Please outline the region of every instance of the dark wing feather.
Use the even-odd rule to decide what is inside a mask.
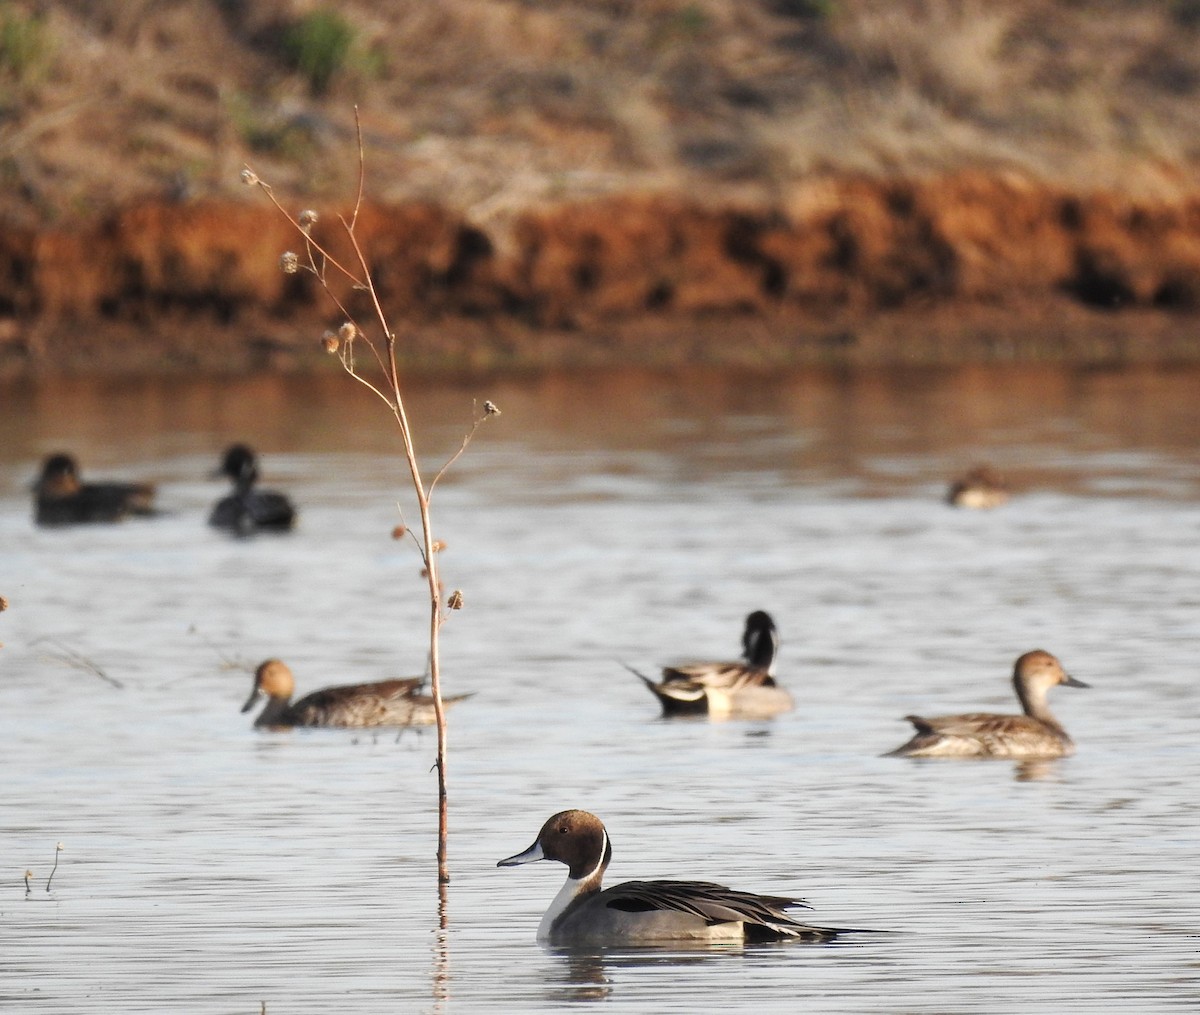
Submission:
[[[50,493],[39,493],[37,504],[37,519],[40,524],[52,525],[117,521],[129,515],[153,515],[154,486],[144,484],[102,483],[82,485],[76,492],[61,496]]]
[[[291,528],[295,519],[295,510],[289,499],[283,494],[272,491],[256,491],[247,498],[247,508],[256,525],[263,528]]]
[[[1010,730],[1030,721],[1026,716],[985,713],[968,713],[964,714],[931,717],[909,716],[904,717],[921,733],[935,733],[965,736],[987,735]]]
[[[714,689],[732,692],[749,687],[766,686],[775,686],[775,681],[767,671],[738,662],[719,663],[709,662],[680,664],[662,668],[663,684],[683,683],[706,689]]]
[[[674,911],[696,916],[710,924],[740,922],[747,926],[747,937],[815,937],[826,939],[836,936],[836,929],[813,927],[795,921],[785,910],[793,908],[809,908],[803,900],[786,897],[766,896],[734,890],[718,884],[706,882],[657,880],[627,882],[604,891],[600,897],[609,908],[630,912]]]
[[[423,682],[423,678],[415,677],[366,684],[331,687],[310,693],[292,705],[289,711],[297,725],[382,725],[390,723],[406,724],[414,707],[416,692]]]
[[[209,524],[214,527],[232,530],[242,534],[248,534],[258,529],[288,530],[294,525],[295,511],[287,496],[269,491],[252,491],[236,493],[221,499],[214,507],[209,518]]]

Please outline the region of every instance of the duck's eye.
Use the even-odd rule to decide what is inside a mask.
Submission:
[[[559,834],[567,834],[569,831],[569,826],[565,824],[559,826],[558,830]]]

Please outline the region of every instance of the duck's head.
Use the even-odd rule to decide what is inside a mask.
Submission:
[[[1014,665],[1013,682],[1019,697],[1024,701],[1029,694],[1041,698],[1054,686],[1062,685],[1071,687],[1086,688],[1090,686],[1066,673],[1059,660],[1051,654],[1043,650],[1033,650],[1020,656]]]
[[[597,885],[612,857],[612,846],[603,823],[592,813],[577,808],[557,813],[546,821],[533,844],[523,852],[498,862],[498,866],[511,866],[543,860],[550,860],[567,864],[570,877],[573,881],[595,881]]]
[[[41,493],[53,496],[67,496],[78,492],[81,485],[77,461],[71,455],[59,453],[50,456],[44,461],[40,477],[35,488]]]
[[[743,635],[743,656],[749,664],[761,669],[771,670],[778,650],[779,640],[774,622],[770,615],[764,611],[753,611],[747,618]]]
[[[294,691],[294,679],[290,668],[279,659],[268,659],[259,665],[255,672],[254,685],[251,693],[241,710],[244,714],[251,709],[260,695],[288,702]]]
[[[221,464],[212,476],[216,478],[223,475],[229,477],[236,485],[251,485],[257,480],[258,472],[256,455],[250,447],[244,444],[238,443],[228,447],[223,456]]]

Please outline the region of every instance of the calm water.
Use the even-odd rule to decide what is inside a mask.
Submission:
[[[478,398],[501,406],[437,493],[444,580],[467,600],[445,629],[446,690],[477,693],[451,712],[451,869],[446,930],[438,931],[432,735],[319,731],[260,735],[239,712],[254,664],[272,654],[289,660],[301,689],[421,671],[425,606],[416,554],[389,536],[401,513],[414,522],[394,433],[380,407],[342,376],[212,383],[63,384],[0,391],[0,625],[0,1003],[13,1012],[278,1012],[549,1011],[597,1002],[620,1011],[938,1012],[1193,1011],[1200,1002],[1198,609],[1200,604],[1200,374],[1009,370],[774,377],[602,375],[414,388],[411,406],[421,448],[432,465],[456,448]],[[548,814],[572,805],[598,812],[616,844],[610,878],[694,877],[809,899],[815,922],[898,931],[841,945],[569,955],[541,949],[534,930],[566,871],[556,864],[497,870],[494,862],[527,846]],[[1052,704],[1080,746],[1077,757],[1025,770],[1006,762],[915,762],[878,757],[908,737],[904,713],[1014,707],[1007,679],[1015,656],[1036,646],[1055,652],[1091,691],[1058,690]],[[770,609],[784,637],[780,676],[798,700],[796,713],[767,723],[662,722],[648,693],[620,665],[735,654],[745,613]],[[156,479],[164,518],[68,532],[33,528],[27,487],[45,453],[73,449],[89,476]],[[205,528],[206,509],[224,491],[206,476],[233,438],[261,449],[266,483],[290,491],[303,511],[294,535],[237,542]],[[1009,473],[1022,495],[995,513],[956,512],[939,503],[948,476],[982,459]]]

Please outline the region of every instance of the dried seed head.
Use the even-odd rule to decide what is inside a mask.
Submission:
[[[484,402],[483,407],[486,415],[493,415],[497,416],[501,414],[501,412],[495,404],[489,400]]]
[[[327,353],[333,354],[337,352],[340,344],[337,336],[333,332],[326,330],[322,337],[322,343]]]
[[[461,591],[456,589],[452,593],[449,598],[447,604],[450,610],[460,610],[463,606],[463,595]]]
[[[306,230],[310,228],[318,222],[318,215],[316,211],[311,209],[306,209],[301,211],[298,217],[298,222],[301,227]]]
[[[56,852],[61,851],[65,848],[63,843],[61,841],[56,844]]]
[[[434,540],[432,544],[432,549],[434,553],[440,552],[446,548],[446,543],[441,540]]]
[[[391,533],[392,540],[400,540],[407,534],[407,527],[401,524],[394,527]]]
[[[8,608],[9,604],[8,600],[4,597],[0,595],[0,612],[2,612]]]
[[[299,260],[298,256],[295,252],[289,251],[281,255],[280,260],[280,267],[283,272],[287,274],[293,274],[297,273],[299,266]]]
[[[346,342],[351,342],[357,337],[358,331],[357,327],[352,322],[346,321],[338,328],[338,335],[340,339]]]
[[[251,186],[258,184],[260,182],[258,177],[252,170],[247,167],[242,170],[240,174],[241,182],[246,185]]]

